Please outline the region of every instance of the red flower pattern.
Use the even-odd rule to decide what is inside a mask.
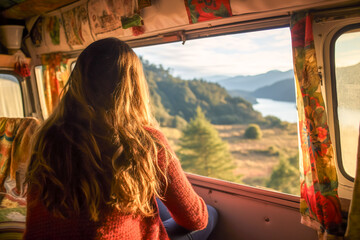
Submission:
[[[320,142],[324,142],[325,139],[327,139],[327,135],[328,133],[327,129],[326,129],[322,127],[318,127],[317,129],[318,135],[318,139]]]
[[[317,203],[322,209],[326,209],[326,211],[322,212],[321,211],[321,215],[318,215],[318,219],[326,226],[329,226],[335,224],[340,224],[342,220],[340,205],[337,202],[337,196],[332,196],[330,195],[326,196],[322,195],[319,191],[316,194],[316,199]]]

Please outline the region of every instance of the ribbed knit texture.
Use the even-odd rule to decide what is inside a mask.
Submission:
[[[147,217],[128,215],[124,215],[119,210],[107,208],[102,211],[103,216],[99,222],[90,221],[86,214],[66,219],[62,219],[52,216],[47,210],[35,193],[29,192],[28,197],[26,227],[24,239],[35,239],[39,240],[43,239],[60,240],[102,239],[106,240],[125,239],[131,240],[144,239],[152,240],[169,239],[158,213],[153,217]],[[181,168],[179,160],[175,157],[170,159],[167,171],[168,179],[168,187],[164,195],[164,203],[167,207],[178,224],[190,230],[200,230],[206,227],[208,219],[208,215],[206,206],[203,200],[196,194]],[[160,131],[149,128],[145,128],[164,144],[169,149],[171,149],[166,138]],[[163,150],[160,150],[158,155],[160,167],[164,167],[165,154]]]

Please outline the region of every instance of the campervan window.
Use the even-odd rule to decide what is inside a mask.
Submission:
[[[43,76],[43,68],[40,64],[39,66],[35,66],[35,72],[37,87],[39,94],[40,105],[41,107],[43,118],[45,119],[47,118],[49,114],[46,106],[45,97],[45,92]]]
[[[297,116],[295,98],[294,73],[293,75],[290,29],[282,28],[219,36],[186,41],[184,46],[181,42],[135,48],[135,52],[141,57],[151,93],[153,110],[164,132],[172,143],[185,171],[191,173],[244,184],[271,189],[299,196]]]
[[[22,92],[20,84],[18,78],[11,74],[10,73],[0,72],[0,117],[24,117],[24,110]]]
[[[75,69],[76,61],[75,60],[71,62],[70,67],[70,71],[73,71],[74,67]]]
[[[332,46],[332,50],[334,54],[333,75],[335,78],[333,89],[335,92],[336,100],[334,106],[336,134],[337,139],[337,157],[340,169],[343,175],[350,180],[354,179],[356,167],[356,159],[358,140],[360,117],[360,43],[360,24],[354,24],[346,27],[340,30],[334,37]]]

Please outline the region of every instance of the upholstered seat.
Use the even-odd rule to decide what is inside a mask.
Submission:
[[[34,118],[0,118],[0,239],[21,239],[25,228],[26,210],[26,200],[24,194],[23,184],[30,157],[31,139],[39,124],[38,120]]]

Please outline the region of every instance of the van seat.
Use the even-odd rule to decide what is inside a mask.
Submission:
[[[31,138],[39,125],[39,121],[34,118],[9,118],[1,117],[0,120],[0,239],[21,239],[25,228],[26,212],[26,200],[24,194],[25,190],[23,187],[25,176],[30,158]]]

